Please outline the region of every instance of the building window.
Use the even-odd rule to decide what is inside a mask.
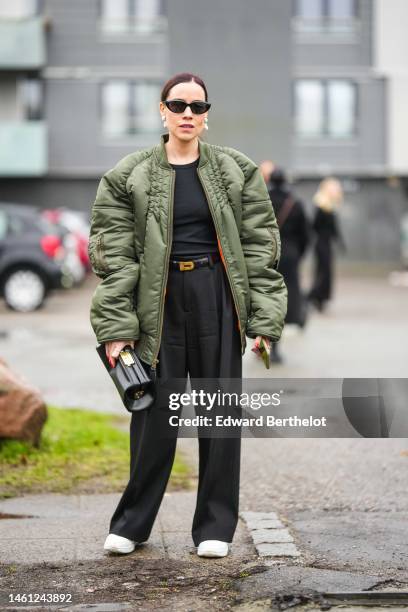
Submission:
[[[101,29],[103,33],[111,35],[142,34],[149,34],[162,31],[164,27],[165,23],[163,12],[162,0],[100,0],[100,17]]]
[[[332,137],[339,138],[347,138],[351,137],[355,134],[356,120],[356,87],[352,82],[344,80],[332,80],[327,82],[326,86],[327,104],[328,113],[327,114],[327,134]]]
[[[5,211],[0,209],[0,240],[4,240],[6,238],[7,234],[8,227],[7,216],[5,212]]]
[[[325,32],[334,33],[348,33],[354,29],[358,9],[357,4],[358,0],[295,0],[295,19],[296,29],[302,32],[317,33]]]
[[[0,0],[0,19],[5,18],[15,19],[31,17],[37,15],[40,9],[40,0]]]
[[[300,17],[305,20],[320,19],[322,16],[322,0],[297,0],[296,9],[296,16]]]
[[[25,120],[39,120],[43,119],[43,108],[44,104],[43,83],[40,79],[34,78],[27,78],[20,82],[19,91],[19,95],[21,103],[22,111]]]
[[[356,15],[356,4],[355,0],[331,0],[326,3],[326,7],[327,15],[330,19],[334,20],[339,19],[353,19]]]
[[[160,116],[158,104],[160,99],[161,84],[155,82],[139,81],[112,80],[103,84],[101,90],[102,130],[105,137],[112,139],[147,134],[157,134],[161,128]]]
[[[129,28],[129,23],[130,17],[128,12],[129,6],[128,0],[101,0],[101,24],[104,31],[110,33],[118,33],[127,32]]]
[[[295,131],[297,136],[304,138],[326,138],[345,139],[353,137],[356,131],[357,99],[356,85],[349,80],[337,79],[324,80],[302,79],[295,82],[294,101]]]

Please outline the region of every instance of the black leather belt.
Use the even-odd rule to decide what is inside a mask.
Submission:
[[[170,260],[169,265],[170,263],[171,268],[177,269],[181,271],[190,271],[194,269],[199,267],[208,266],[212,267],[214,263],[220,261],[220,257],[219,253],[216,253],[205,256],[188,260]]]

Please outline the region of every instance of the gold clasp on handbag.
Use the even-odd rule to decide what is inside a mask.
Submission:
[[[126,366],[130,366],[134,364],[135,362],[131,354],[127,349],[120,351],[120,353],[119,354],[123,361],[123,362]]]
[[[193,261],[180,261],[179,263],[179,267],[180,271],[186,271],[194,269],[195,265]]]

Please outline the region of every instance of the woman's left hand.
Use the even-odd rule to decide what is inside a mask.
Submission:
[[[270,339],[267,337],[260,335],[256,337],[253,348],[251,350],[254,352],[259,352],[259,346],[261,339],[263,339],[266,347],[267,347],[267,350],[270,350]]]

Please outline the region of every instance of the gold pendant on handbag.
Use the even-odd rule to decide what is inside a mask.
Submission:
[[[134,364],[135,362],[131,354],[128,350],[124,349],[120,351],[119,356],[122,358],[123,362],[126,366],[130,366]]]

